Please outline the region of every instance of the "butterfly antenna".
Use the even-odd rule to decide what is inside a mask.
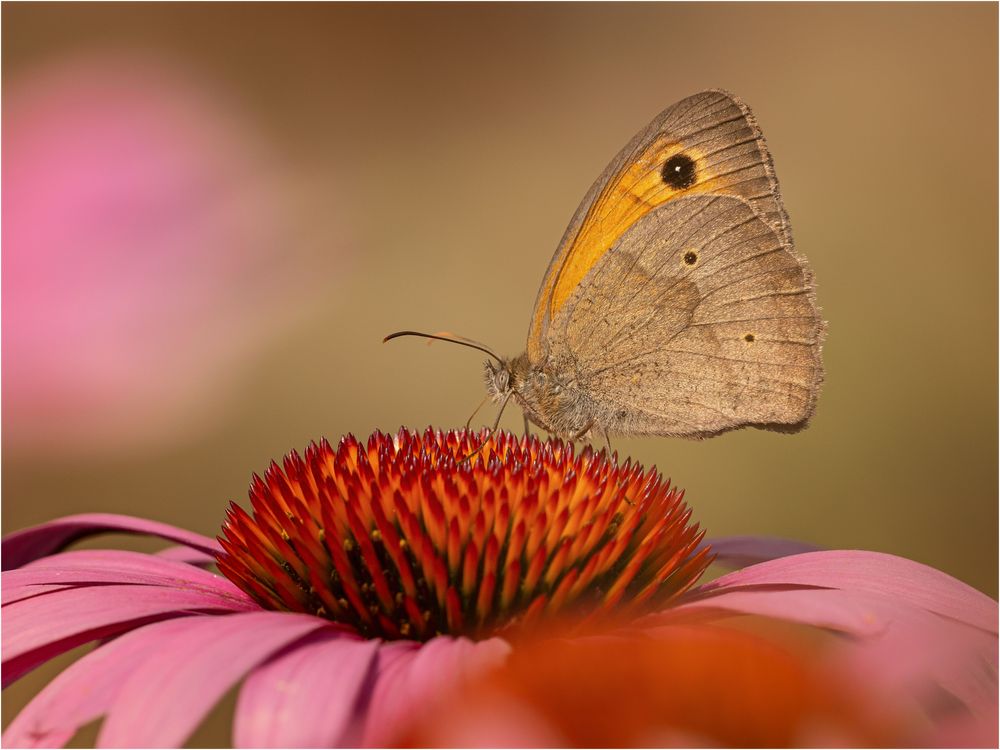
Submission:
[[[505,408],[512,394],[508,393],[501,403],[500,409],[493,425],[476,448],[464,457],[459,460],[464,461],[469,460],[473,456],[480,452],[488,440],[496,431]]]
[[[415,336],[455,343],[482,351],[497,360],[501,365],[503,361],[501,357],[485,345],[479,342],[447,332],[439,332],[433,334],[415,331],[406,330],[392,333],[383,338],[383,344],[393,339],[405,336]]]

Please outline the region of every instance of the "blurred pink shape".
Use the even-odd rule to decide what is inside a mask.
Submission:
[[[128,58],[52,66],[15,80],[7,93],[3,132],[3,415],[6,448],[29,451],[54,448],[84,451],[132,447],[197,431],[219,406],[235,367],[308,304],[310,291],[332,275],[296,256],[291,228],[298,225],[288,181],[242,123],[211,94],[167,67]]]

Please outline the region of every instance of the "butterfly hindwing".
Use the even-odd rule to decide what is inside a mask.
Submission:
[[[811,274],[786,240],[741,197],[694,194],[663,203],[634,223],[594,265],[550,322],[546,345],[552,368],[565,374],[587,399],[598,423],[615,433],[703,436],[746,425],[797,429],[811,416],[822,371],[819,357],[823,325],[815,305]]]

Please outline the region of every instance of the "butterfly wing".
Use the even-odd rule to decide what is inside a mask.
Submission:
[[[815,305],[811,274],[784,237],[743,198],[695,194],[664,203],[639,219],[603,254],[562,305],[548,327],[546,344],[551,367],[569,378],[568,384],[582,393],[597,423],[614,433],[704,436],[747,425],[793,430],[803,427],[812,413],[822,373],[820,354],[823,324]]]
[[[730,195],[744,199],[784,242],[792,242],[770,156],[760,131],[748,107],[736,97],[724,91],[706,91],[687,98],[666,109],[628,143],[594,183],[570,223],[544,277],[537,298],[528,337],[528,356],[534,364],[543,364],[548,354],[549,326],[581,281],[626,230],[655,208],[685,195],[709,194]]]

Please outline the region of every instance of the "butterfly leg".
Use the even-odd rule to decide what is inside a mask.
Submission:
[[[610,436],[608,430],[604,428],[603,432],[607,446],[607,455],[608,459],[611,459],[613,452],[610,440]],[[634,501],[630,499],[626,496],[623,500],[630,505],[635,505]]]
[[[526,413],[523,413],[524,427],[524,433],[525,437],[530,437],[530,422]]]
[[[591,420],[578,434],[570,438],[570,442],[575,442],[580,439],[590,431],[594,424],[594,420]]]
[[[489,399],[489,395],[487,395],[480,403],[473,412],[468,419],[465,425],[465,431],[468,432],[471,422],[476,415]]]
[[[475,449],[459,460],[463,461],[469,460],[481,450],[491,436],[495,436],[497,430],[503,413],[510,398],[510,392],[503,399],[500,406],[499,412],[492,427],[484,436]]]

